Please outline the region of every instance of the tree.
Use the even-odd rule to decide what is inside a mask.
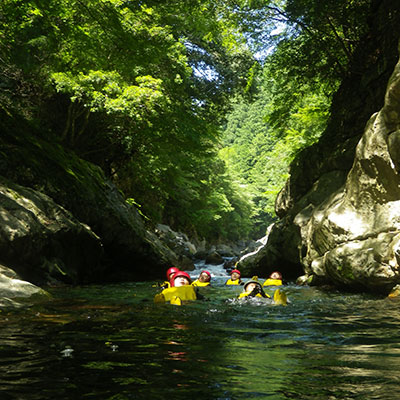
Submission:
[[[79,155],[101,166],[128,196],[143,205],[143,212],[159,220],[180,213],[172,212],[171,201],[179,210],[192,204],[188,199],[201,194],[202,186],[196,170],[214,162],[219,133],[218,126],[229,104],[229,96],[246,84],[247,71],[254,62],[238,29],[220,13],[225,2],[199,1],[152,1],[134,2],[119,0],[28,0],[22,3],[16,0],[5,0],[0,6],[0,19],[4,26],[0,37],[2,65],[2,79],[8,87],[10,95],[2,98],[2,108],[14,107],[39,124],[52,140],[57,140],[75,151]],[[211,181],[212,170],[206,167],[204,181]],[[184,218],[175,217],[177,226],[188,224]],[[8,77],[4,77],[7,71],[19,71]],[[207,196],[215,197],[209,190]]]
[[[274,209],[276,196],[284,185],[288,177],[289,164],[301,149],[309,146],[316,141],[325,129],[329,113],[330,98],[325,95],[325,85],[321,83],[318,89],[316,84],[309,85],[305,84],[288,87],[292,82],[285,82],[282,77],[273,75],[269,69],[269,63],[264,66],[263,79],[259,79],[258,93],[251,102],[244,98],[239,98],[227,119],[227,123],[224,128],[224,146],[220,152],[220,156],[226,163],[228,173],[243,187],[254,204],[251,214],[252,228],[252,235],[258,237],[263,236],[267,228],[276,218]],[[286,85],[285,90],[281,89]]]

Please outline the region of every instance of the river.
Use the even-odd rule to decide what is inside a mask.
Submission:
[[[233,302],[242,287],[223,286],[227,276],[222,267],[205,266],[212,271],[212,288],[201,288],[207,299],[180,306],[153,304],[153,296],[159,291],[152,282],[143,282],[50,289],[53,298],[38,304],[24,306],[18,309],[2,309],[0,315],[0,391],[2,400],[69,399],[105,399],[114,400],[137,399],[230,399],[327,399],[400,399],[400,342],[398,332],[400,324],[399,300],[356,294],[345,294],[289,284],[283,288],[291,303],[287,307]],[[190,273],[194,278],[205,265],[198,265],[199,269]]]

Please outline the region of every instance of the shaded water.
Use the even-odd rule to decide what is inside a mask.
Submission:
[[[315,288],[288,285],[284,289],[292,302],[286,307],[249,304],[225,301],[239,294],[241,287],[224,287],[225,275],[214,269],[213,288],[201,288],[208,301],[197,301],[183,306],[157,305],[151,301],[157,290],[150,282],[58,289],[51,289],[53,298],[42,304],[0,313],[0,387],[1,399],[268,399],[400,399],[400,342],[398,334],[400,323],[399,301],[352,294],[324,293]]]

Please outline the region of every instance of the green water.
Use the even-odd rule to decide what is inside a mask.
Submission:
[[[400,324],[400,301],[353,294],[325,293],[314,288],[289,285],[284,288],[291,302],[287,307],[238,303],[226,301],[239,293],[241,288],[223,286],[224,277],[214,278],[214,288],[202,288],[208,301],[198,301],[182,306],[153,304],[152,297],[158,290],[149,282],[57,289],[50,290],[54,298],[43,303],[14,310],[3,310],[0,314],[0,399],[272,399],[400,399],[400,343],[398,331]]]

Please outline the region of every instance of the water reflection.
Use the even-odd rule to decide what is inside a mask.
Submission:
[[[151,300],[155,292],[151,282],[73,288],[53,289],[53,299],[44,304],[2,313],[0,323],[0,388],[3,399],[188,399],[347,399],[393,399],[399,397],[400,345],[396,334],[400,320],[399,301],[358,295],[346,295],[290,285],[285,288],[291,301],[287,308],[233,303],[225,300],[235,297],[241,289],[222,286],[225,278],[214,278],[214,287],[205,292],[208,301],[198,301],[181,307],[154,304]]]

